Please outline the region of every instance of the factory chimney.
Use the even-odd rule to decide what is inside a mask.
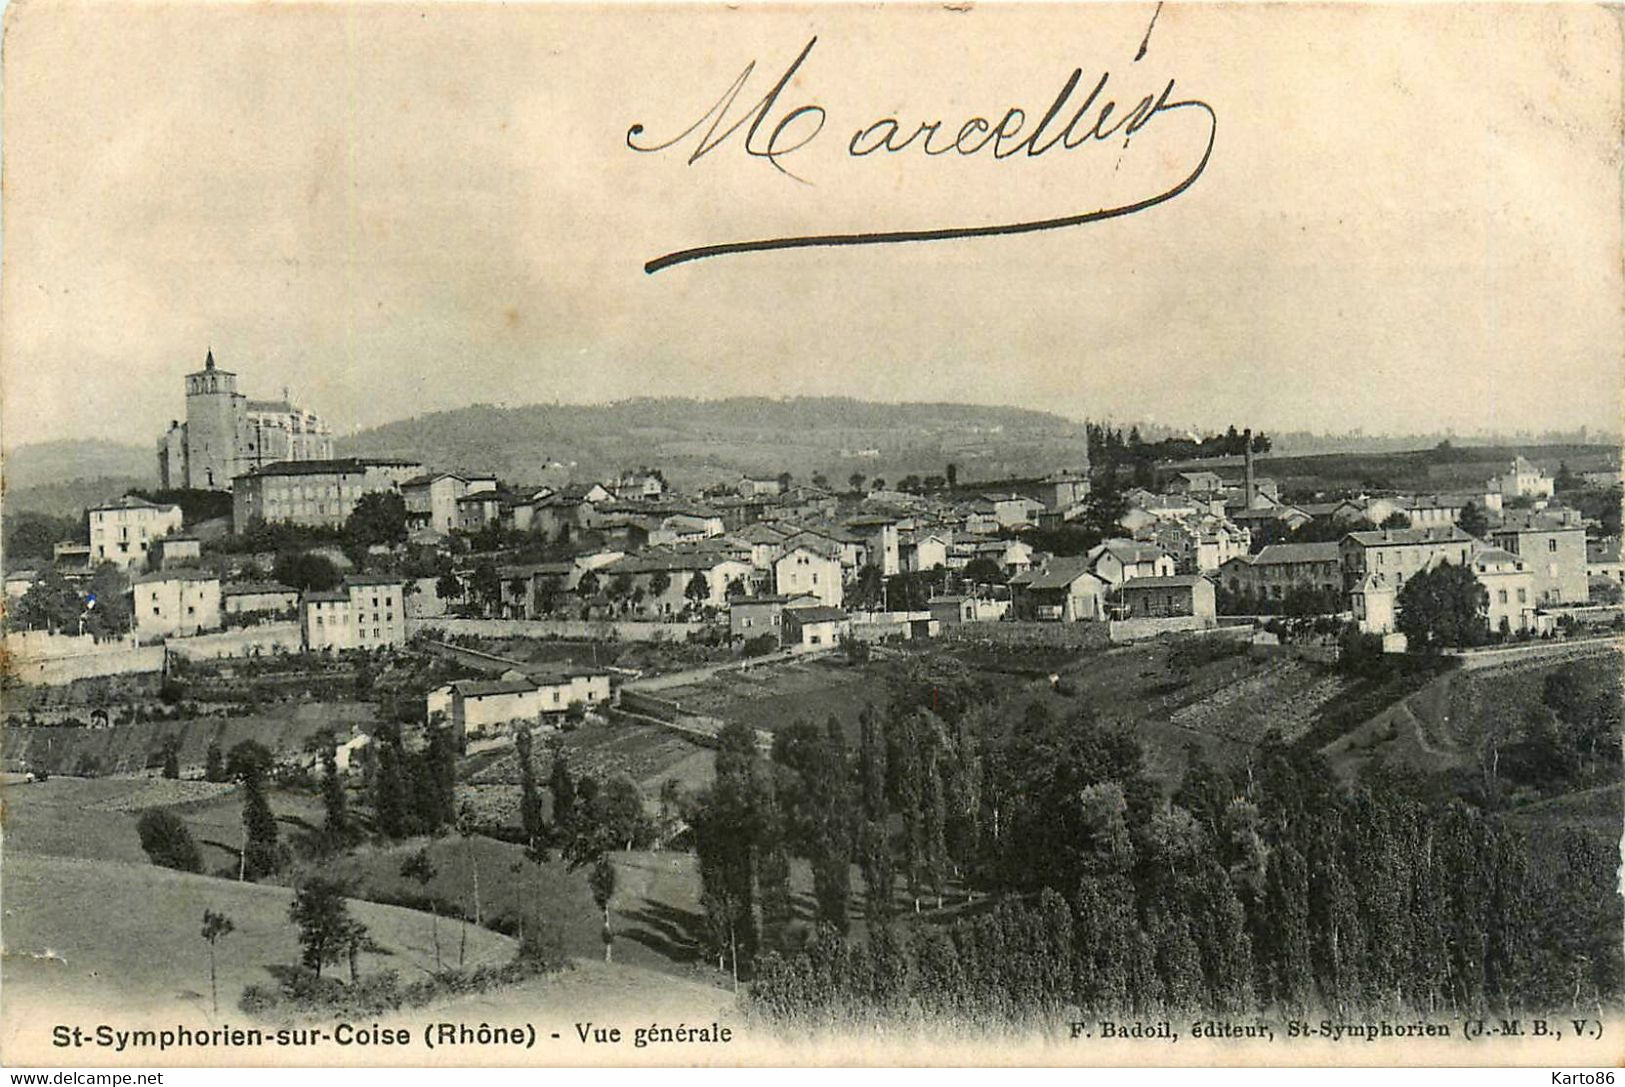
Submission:
[[[1243,433],[1244,448],[1245,482],[1244,497],[1244,509],[1249,510],[1255,508],[1257,490],[1256,492],[1253,446],[1251,428],[1246,428]]]

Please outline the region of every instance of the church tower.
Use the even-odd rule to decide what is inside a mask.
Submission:
[[[217,368],[210,349],[203,369],[186,375],[186,431],[188,486],[198,489],[230,490],[234,476],[242,470],[239,453],[247,425],[245,397],[236,391],[236,374]]]

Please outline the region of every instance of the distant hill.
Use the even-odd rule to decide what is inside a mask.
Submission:
[[[673,484],[690,485],[735,477],[742,473],[776,475],[787,470],[801,480],[820,472],[842,486],[853,472],[895,480],[907,474],[944,474],[947,462],[957,463],[961,478],[988,480],[1030,475],[1085,463],[1085,426],[1049,413],[1021,409],[938,403],[881,404],[845,398],[737,398],[724,400],[640,399],[604,405],[539,405],[511,408],[478,405],[383,425],[338,441],[339,454],[415,457],[433,469],[490,471],[514,483],[546,478],[561,463],[577,478],[598,477],[642,465],[661,468]]]
[[[153,449],[101,440],[62,440],[6,448],[0,467],[8,491],[107,477],[136,478],[139,486],[156,486],[156,458]]]

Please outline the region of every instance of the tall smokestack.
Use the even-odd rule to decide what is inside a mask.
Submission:
[[[1243,431],[1245,473],[1244,508],[1250,510],[1254,508],[1256,497],[1256,488],[1254,470],[1254,457],[1252,443],[1252,431],[1248,428]]]

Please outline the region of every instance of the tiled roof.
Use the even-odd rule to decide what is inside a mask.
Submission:
[[[1340,561],[1340,548],[1337,542],[1319,542],[1315,543],[1276,544],[1267,545],[1250,558],[1253,565],[1266,565]]]
[[[90,512],[118,509],[178,509],[179,507],[172,503],[160,505],[134,495],[125,495],[115,500],[89,507]]]
[[[525,681],[493,680],[466,680],[454,682],[451,686],[464,697],[478,697],[494,695],[534,693],[537,689],[536,683]]]
[[[343,580],[344,586],[389,585],[403,585],[407,579],[399,575],[383,574],[358,574],[346,576]]]
[[[849,618],[846,613],[837,608],[825,606],[808,607],[792,609],[786,614],[795,616],[795,621],[800,624],[844,621]]]
[[[165,570],[142,574],[132,579],[132,584],[143,584],[170,581],[219,581],[219,576],[213,572],[194,569],[173,568]]]
[[[370,467],[421,467],[416,461],[394,458],[339,458],[328,460],[281,461],[253,468],[246,476],[288,476],[363,473]]]
[[[1454,525],[1415,528],[1370,530],[1350,533],[1345,539],[1351,539],[1364,546],[1413,545],[1431,543],[1470,543],[1474,539]]]
[[[1202,575],[1190,574],[1131,578],[1119,584],[1115,590],[1120,592],[1164,588],[1192,587],[1206,579]]]
[[[1021,573],[1011,579],[1010,585],[1021,585],[1034,590],[1060,589],[1070,585],[1083,576],[1100,580],[1088,569],[1087,560],[1080,558],[1055,558],[1042,568]]]
[[[223,595],[228,596],[297,593],[295,588],[276,582],[240,582],[223,586]]]

